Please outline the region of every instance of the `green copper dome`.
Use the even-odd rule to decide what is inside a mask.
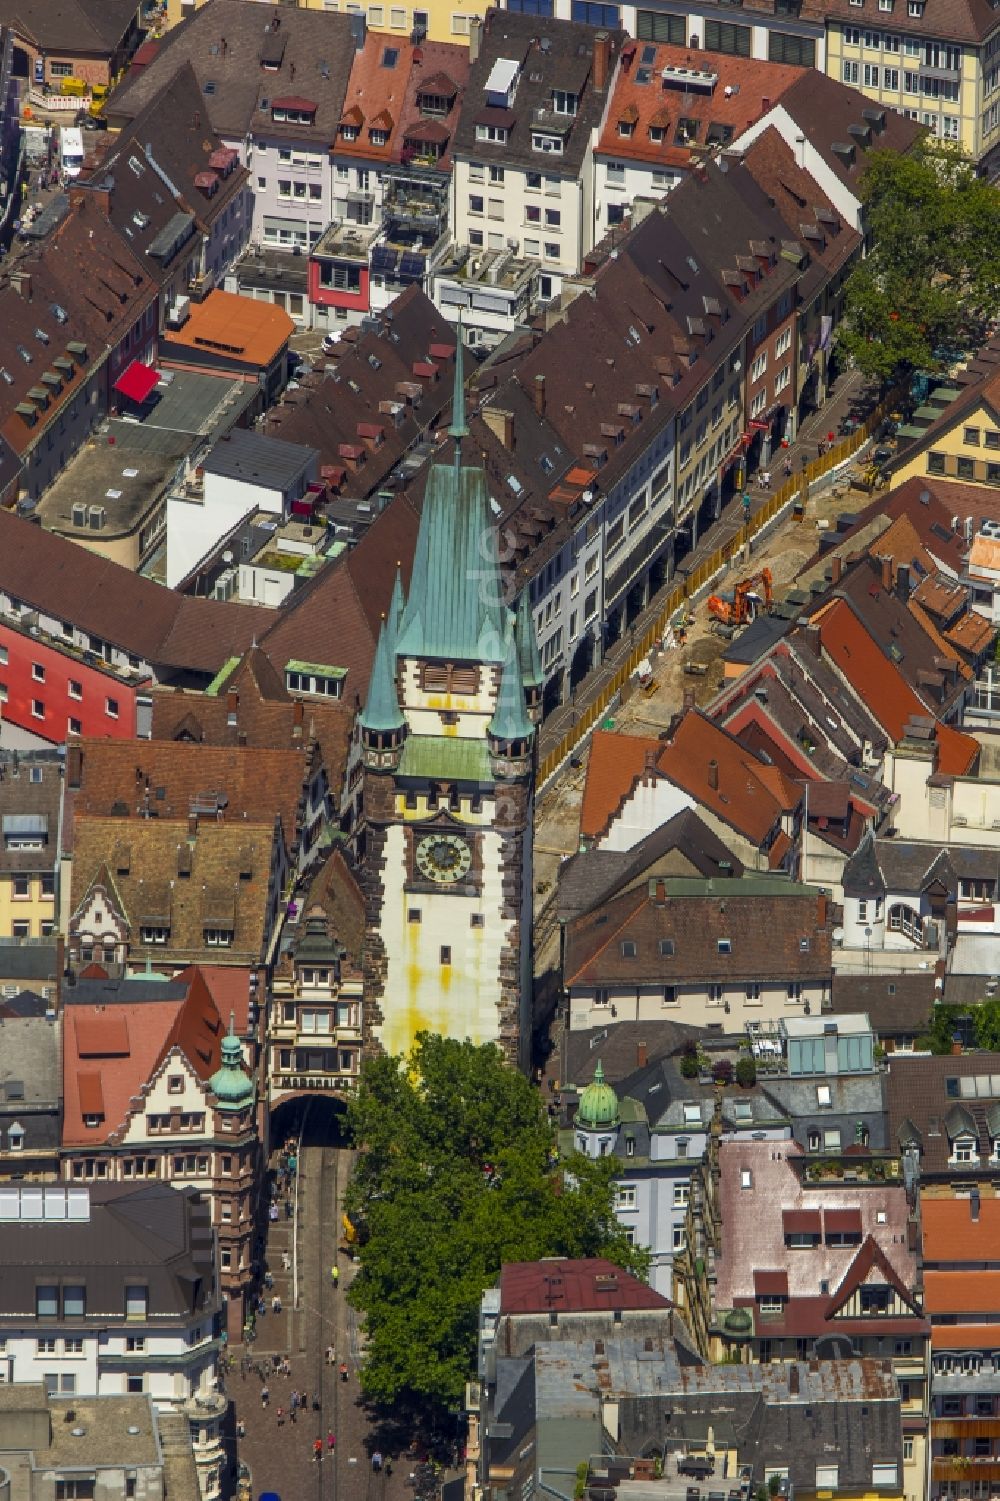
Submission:
[[[612,1087],[604,1082],[603,1066],[599,1059],[595,1071],[593,1081],[582,1090],[577,1108],[576,1121],[577,1125],[593,1129],[610,1128],[619,1124],[619,1105],[616,1093]]]
[[[234,1033],[234,1023],[231,1015],[229,1033],[224,1039],[222,1045],[222,1064],[209,1080],[209,1087],[216,1097],[220,1109],[236,1109],[244,1107],[252,1101],[254,1092],[253,1081],[244,1069],[242,1048],[239,1040]]]

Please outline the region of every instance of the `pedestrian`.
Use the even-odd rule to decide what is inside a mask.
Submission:
[[[312,1406],[313,1411],[317,1412],[321,1411],[321,1397],[319,1392],[315,1391],[313,1395]]]
[[[279,1428],[284,1425],[285,1417],[284,1411],[280,1406],[277,1410],[277,1425]]]
[[[332,1453],[335,1448],[335,1437],[332,1430],[328,1430],[326,1442],[328,1452]]]
[[[326,1354],[326,1364],[331,1367],[335,1362],[335,1349],[332,1344],[327,1347]]]
[[[386,1459],[385,1464],[385,1474],[387,1479],[392,1475],[392,1464],[391,1457]]]
[[[275,1294],[272,1298],[272,1312],[276,1314],[280,1314],[282,1310],[282,1303],[279,1295]]]
[[[271,1271],[267,1270],[264,1274],[264,1283],[267,1290],[272,1290],[274,1283],[274,1279]]]
[[[314,1440],[313,1447],[313,1458],[314,1462],[321,1462],[323,1454],[323,1446],[322,1439],[318,1437]]]
[[[283,1271],[288,1272],[291,1267],[291,1258],[290,1253],[286,1250],[282,1250],[282,1265]]]
[[[293,1216],[293,1204],[290,1197],[286,1197],[284,1204],[285,1214],[286,1220],[291,1220]]]
[[[292,1423],[295,1424],[297,1423],[297,1411],[293,1408],[290,1412],[290,1418]]]
[[[241,1440],[245,1438],[245,1424],[243,1420],[239,1419],[236,1425],[236,1437]]]
[[[296,1410],[300,1404],[300,1396],[297,1389],[293,1389],[290,1399],[290,1407],[292,1411]]]
[[[261,1388],[261,1403],[262,1409],[266,1409],[269,1402],[269,1390],[266,1384]]]
[[[269,1211],[269,1218],[271,1222],[277,1221],[279,1217],[278,1207],[276,1201],[272,1201]]]
[[[377,1450],[372,1453],[371,1464],[373,1473],[381,1473],[383,1462],[382,1453]]]
[[[339,1267],[335,1264],[331,1266],[330,1272],[331,1282],[335,1289],[339,1284]]]
[[[347,1382],[349,1374],[347,1365],[345,1362],[341,1362],[339,1369],[340,1377],[343,1382]]]

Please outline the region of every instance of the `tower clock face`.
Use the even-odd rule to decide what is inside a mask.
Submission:
[[[471,868],[472,852],[468,843],[459,836],[448,834],[434,834],[421,839],[416,846],[415,857],[417,867],[424,878],[445,885],[456,883],[465,877]]]

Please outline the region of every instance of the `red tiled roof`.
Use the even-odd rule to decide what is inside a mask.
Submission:
[[[78,1084],[80,1108],[82,1116],[104,1116],[104,1104],[100,1072],[82,1072],[78,1078]]]
[[[971,1217],[969,1198],[923,1198],[921,1209],[923,1254],[925,1266],[944,1260],[951,1261],[964,1258],[972,1262],[980,1262],[994,1259],[993,1251],[1000,1237],[1000,1199],[981,1197],[978,1220]]]
[[[317,102],[301,96],[292,95],[271,100],[271,109],[289,109],[304,113],[316,113],[318,106]]]
[[[931,1316],[949,1314],[986,1315],[1000,1310],[1000,1271],[961,1270],[944,1272],[928,1269],[924,1276],[924,1302],[926,1310]],[[1000,1328],[994,1333],[1000,1349]]]
[[[124,1017],[112,1015],[95,1017],[79,1016],[75,1018],[76,1044],[79,1057],[84,1058],[95,1057],[104,1058],[129,1055],[129,1038],[128,1027]]]
[[[824,1225],[827,1233],[862,1233],[862,1216],[859,1208],[846,1208],[842,1209],[828,1208],[824,1212]]]
[[[505,1314],[527,1314],[553,1311],[576,1312],[622,1309],[668,1309],[671,1302],[644,1283],[602,1258],[566,1259],[504,1264],[500,1275],[501,1312]]]
[[[754,1270],[754,1288],[757,1295],[769,1294],[788,1297],[788,1279],[787,1272],[780,1270]]]
[[[850,1297],[865,1281],[871,1271],[877,1268],[890,1286],[894,1288],[900,1298],[911,1304],[913,1296],[901,1279],[874,1238],[870,1234],[862,1245],[839,1286],[833,1293],[830,1303],[831,1313],[844,1305]]]
[[[782,1213],[782,1226],[784,1235],[796,1233],[820,1236],[822,1232],[821,1214],[819,1209],[784,1209]]]
[[[581,836],[594,839],[604,832],[642,773],[648,757],[655,758],[663,747],[657,739],[596,730],[592,737],[581,814]]]
[[[927,708],[909,686],[898,669],[874,641],[846,601],[836,600],[818,613],[817,620],[823,649],[857,694],[894,741],[900,741],[910,717],[927,715]],[[938,770],[946,775],[964,775],[971,767],[979,753],[979,742],[949,726],[938,724],[936,731],[939,751]]]
[[[1000,1325],[993,1323],[981,1325],[934,1325],[931,1332],[931,1350],[1000,1350]]]

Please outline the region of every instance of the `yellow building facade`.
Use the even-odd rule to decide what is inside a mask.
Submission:
[[[485,16],[487,5],[468,0],[459,0],[457,7],[453,0],[424,0],[420,6],[383,4],[365,5],[353,0],[300,0],[300,7],[364,16],[370,28],[408,38],[415,33],[422,33],[425,39],[435,41],[468,42],[472,18]],[[169,29],[195,12],[205,0],[166,0],[162,22],[163,29]]]
[[[979,485],[993,489],[1000,487],[1000,377],[961,395],[931,423],[923,436],[906,448],[893,468],[893,485],[915,477],[930,477],[957,481],[967,485]]]

